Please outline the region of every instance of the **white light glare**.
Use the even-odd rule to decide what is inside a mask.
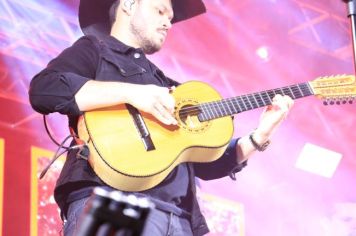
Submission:
[[[257,56],[259,57],[264,61],[268,61],[270,58],[269,51],[268,47],[264,46],[260,46],[262,47],[259,47],[256,51]]]
[[[296,163],[296,167],[305,171],[312,173],[317,174],[324,177],[331,178],[333,175],[342,157],[342,154],[308,143],[306,143],[302,150],[301,154],[300,154]]]

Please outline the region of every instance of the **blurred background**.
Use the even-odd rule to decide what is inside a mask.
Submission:
[[[323,235],[328,236],[356,236],[356,130],[356,103],[340,105],[324,105],[322,100],[312,96],[297,100],[288,118],[273,137],[271,146],[265,152],[254,155],[245,169],[237,175],[237,180],[233,181],[229,178],[199,183],[199,198],[211,229],[210,235],[289,236]],[[150,57],[168,76],[181,82],[196,80],[207,82],[218,90],[223,97],[231,97],[311,81],[319,77],[354,74],[354,67],[351,34],[346,4],[338,0],[204,0],[208,10],[206,14],[174,25],[161,52]],[[0,0],[0,210],[0,235],[58,235],[61,229],[61,221],[51,193],[64,159],[59,160],[47,174],[44,180],[37,181],[37,175],[49,161],[56,149],[45,131],[42,116],[33,111],[28,101],[29,82],[48,62],[82,35],[77,22],[78,0]],[[262,108],[235,115],[235,137],[251,132],[257,125]],[[66,119],[57,114],[47,116],[49,128],[56,140],[61,141],[68,133]]]

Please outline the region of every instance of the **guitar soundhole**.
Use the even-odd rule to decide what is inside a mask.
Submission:
[[[199,106],[193,105],[183,105],[179,110],[178,115],[179,113],[179,117],[178,119],[181,127],[189,131],[199,132],[203,130],[208,126],[209,122],[200,122],[198,118],[198,116],[201,112]]]

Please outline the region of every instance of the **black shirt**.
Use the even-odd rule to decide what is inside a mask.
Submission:
[[[166,87],[177,86],[178,83],[168,78],[151,62],[147,59],[141,49],[132,48],[109,36],[98,39],[93,36],[85,36],[80,39],[72,46],[63,51],[59,56],[50,62],[46,68],[32,79],[29,94],[32,107],[37,111],[43,114],[57,112],[67,115],[69,119],[69,126],[76,130],[78,116],[84,114],[79,109],[75,101],[74,96],[79,89],[89,80],[116,81],[139,84],[153,84]],[[199,208],[195,194],[195,177],[207,180],[219,178],[234,174],[245,166],[246,162],[238,164],[235,149],[237,140],[233,139],[222,157],[212,163],[188,163],[177,166],[166,178],[163,182],[151,189],[140,193],[149,196],[156,204],[157,208],[179,214],[187,212],[191,216],[192,229],[196,236],[208,233],[208,228]],[[106,186],[94,172],[87,161],[76,157],[76,150],[69,152],[55,189],[55,198],[63,213],[65,213],[69,203],[77,198],[84,197],[93,186]]]

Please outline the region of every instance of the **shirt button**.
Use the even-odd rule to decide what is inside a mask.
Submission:
[[[139,58],[141,57],[140,53],[134,53],[134,58],[138,59]]]

